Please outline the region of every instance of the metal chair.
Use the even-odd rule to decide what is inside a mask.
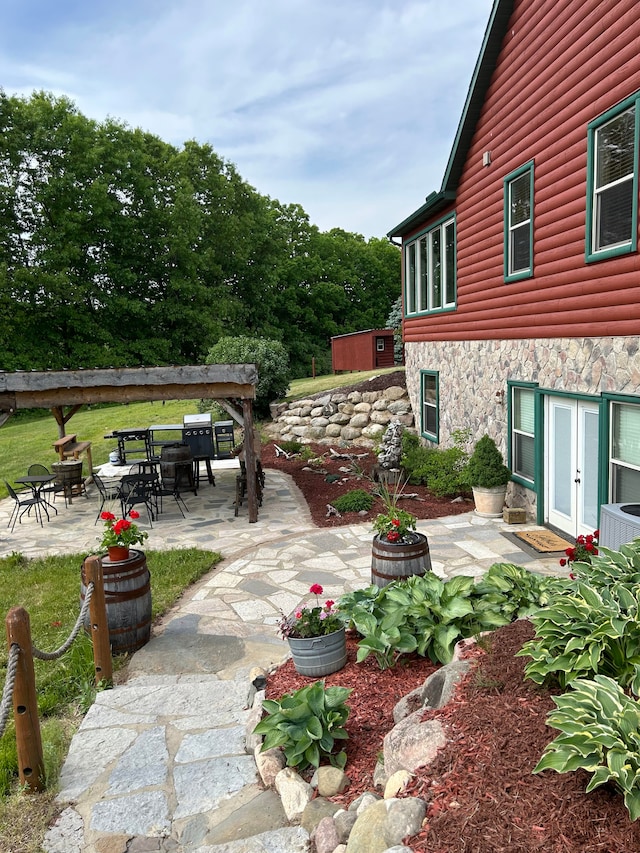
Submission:
[[[67,501],[63,486],[55,481],[41,486],[38,490],[39,495],[50,495],[54,501],[57,494],[63,494],[66,507]],[[45,475],[50,477],[51,473],[47,467],[37,463],[29,465],[27,473],[30,476]],[[56,507],[49,503],[49,506],[57,513]],[[45,496],[44,498],[45,502],[48,503]]]
[[[102,477],[94,472],[92,477],[101,498],[101,502],[94,524],[96,524],[106,504],[113,501],[120,501],[120,483],[116,482],[108,483],[103,480]]]
[[[156,502],[156,509],[158,513],[163,512],[163,497],[173,497],[183,518],[185,518],[184,510],[189,511],[179,491],[179,486],[178,481],[174,479],[173,484],[169,485],[164,482],[161,475],[157,475],[152,487],[153,494]]]
[[[33,508],[36,519],[39,521],[41,526],[43,527],[42,513],[41,508],[41,499],[32,493],[30,497],[20,497],[9,483],[5,480],[5,485],[10,496],[14,501],[14,506],[7,526],[11,528],[12,533],[17,519],[21,522],[22,516]]]
[[[149,520],[150,527],[152,527],[152,523],[154,516],[154,499],[151,480],[147,477],[147,479],[137,479],[137,475],[126,475],[121,479],[120,490],[120,500],[123,518],[137,505],[144,504]]]

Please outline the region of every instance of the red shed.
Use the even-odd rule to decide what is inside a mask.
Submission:
[[[332,337],[331,341],[332,349],[332,368],[334,372],[367,370],[390,367],[394,367],[394,329],[379,329],[358,332]]]

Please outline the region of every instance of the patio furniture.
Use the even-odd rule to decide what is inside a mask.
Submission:
[[[236,477],[236,496],[234,506],[234,515],[237,516],[239,508],[242,504],[247,492],[247,475],[246,464],[244,460],[239,460],[240,464],[240,472]],[[256,481],[256,493],[258,501],[258,505],[261,506],[262,502],[263,489],[265,481],[265,477],[260,460],[256,460],[256,467],[255,471]]]
[[[179,485],[177,479],[167,483],[163,482],[162,474],[159,474],[156,478],[153,485],[153,493],[156,503],[157,515],[163,511],[163,497],[173,497],[183,518],[185,518],[184,510],[189,511],[179,491]]]
[[[22,517],[25,513],[29,514],[32,508],[34,509],[34,515],[43,528],[42,511],[42,499],[32,492],[30,497],[20,497],[6,480],[5,485],[9,495],[14,500],[14,506],[7,526],[13,531],[17,520],[21,521]]]
[[[93,472],[93,480],[97,488],[101,499],[101,503],[94,524],[96,524],[106,504],[113,501],[120,501],[120,481],[115,481],[107,482],[99,475]]]
[[[66,505],[66,498],[62,489],[56,480],[56,477],[46,466],[36,463],[29,465],[27,472],[27,477],[42,477],[38,491],[43,495],[46,503],[57,512],[56,507],[49,503],[46,496],[50,495],[54,501],[57,494],[62,494],[65,499],[65,507]],[[37,487],[38,480],[33,484]]]
[[[123,518],[135,507],[142,504],[145,506],[151,528],[154,515],[154,504],[153,483],[157,475],[149,474],[136,473],[123,476],[120,482],[120,499]]]

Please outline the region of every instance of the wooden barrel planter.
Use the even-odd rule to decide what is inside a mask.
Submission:
[[[102,562],[106,607],[110,641],[113,654],[131,653],[145,645],[150,639],[152,609],[151,600],[150,574],[147,567],[144,551],[131,549],[127,559],[120,561],[111,561],[108,556],[102,556]],[[81,576],[81,600],[84,601],[86,590],[85,566],[83,561]],[[88,613],[83,624],[86,630],[90,630],[90,621]]]
[[[432,569],[427,537],[422,534],[413,532],[406,535],[409,542],[397,543],[391,543],[377,535],[373,538],[372,555],[371,583],[382,588],[393,581],[404,580],[414,575],[421,576]]]
[[[68,499],[81,494],[83,490],[83,479],[82,472],[83,464],[82,460],[67,460],[58,462],[52,464],[52,470],[56,477],[56,482],[63,492],[66,498]]]
[[[167,488],[172,489],[181,485],[190,488],[193,484],[193,477],[190,466],[192,462],[192,453],[190,445],[177,443],[176,444],[164,446],[161,451],[161,459],[160,466],[163,485]]]

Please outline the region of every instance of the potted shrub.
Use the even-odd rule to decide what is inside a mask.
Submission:
[[[406,579],[414,575],[422,575],[431,570],[431,564],[427,537],[423,534],[416,532],[416,516],[398,507],[398,501],[401,494],[401,486],[392,495],[386,486],[381,486],[379,494],[384,506],[384,512],[378,514],[372,523],[376,534],[373,539],[371,582],[381,588],[394,581]]]
[[[472,488],[477,514],[483,517],[501,517],[505,501],[507,485],[511,476],[511,471],[504,463],[504,459],[495,442],[491,437],[485,434],[476,444],[467,464],[466,472],[468,481]]]

